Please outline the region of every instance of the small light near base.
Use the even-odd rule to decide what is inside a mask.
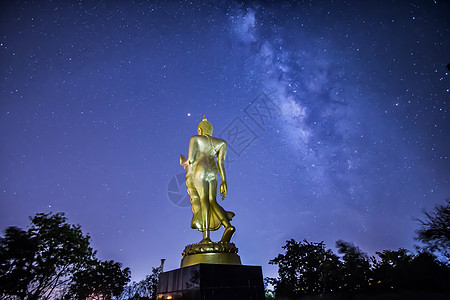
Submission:
[[[172,296],[169,296],[165,299],[172,299]]]

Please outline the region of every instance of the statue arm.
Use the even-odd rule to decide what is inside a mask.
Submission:
[[[196,160],[197,150],[197,144],[195,136],[192,136],[189,142],[188,158],[187,160],[183,158],[185,157],[184,156],[180,157],[180,163],[185,169],[187,168],[188,173],[192,173],[192,169],[188,167]]]
[[[220,193],[222,197],[222,201],[224,199],[227,193],[227,185],[225,167],[225,162],[227,151],[227,144],[225,141],[220,148],[217,155],[217,163],[219,174],[221,178],[222,182],[220,186]]]

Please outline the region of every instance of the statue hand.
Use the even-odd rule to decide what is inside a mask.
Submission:
[[[188,161],[184,158],[186,157],[180,154],[180,164],[185,170],[188,165]]]
[[[222,197],[222,200],[224,200],[225,196],[226,198],[227,190],[227,184],[226,182],[222,182],[220,186],[220,193]]]

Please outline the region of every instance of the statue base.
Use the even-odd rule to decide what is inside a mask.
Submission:
[[[202,263],[209,264],[241,265],[241,261],[238,254],[238,250],[234,243],[226,242],[211,242],[209,243],[199,243],[193,244],[186,246],[182,254],[181,268],[182,268]]]
[[[262,270],[260,266],[229,265],[227,264],[197,264],[190,266],[166,272],[160,274],[157,292],[157,299],[188,300],[228,300],[232,299],[247,300],[265,300]]]

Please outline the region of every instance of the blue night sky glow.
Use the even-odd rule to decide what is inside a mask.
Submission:
[[[15,3],[8,1],[0,5],[0,230],[12,225],[26,227],[29,216],[39,212],[66,212],[69,222],[81,225],[92,237],[92,243],[100,258],[116,260],[131,268],[133,279],[140,280],[166,257],[166,270],[178,268],[184,246],[201,240],[201,233],[190,229],[191,210],[186,202],[184,186],[173,178],[184,171],[179,164],[179,154],[187,155],[188,142],[204,114],[214,126],[214,135],[229,141],[228,168],[228,196],[220,205],[237,214],[232,223],[237,229],[234,241],[244,264],[263,266],[264,276],[276,276],[276,269],[267,262],[278,254],[287,239],[322,241],[331,249],[337,239],[353,242],[369,254],[385,249],[414,248],[415,218],[450,197],[450,119],[450,76],[446,66],[450,61],[450,4],[445,1],[364,1],[342,1],[256,2],[245,4],[228,1],[20,1]],[[213,235],[213,239],[219,240],[223,229]]]

